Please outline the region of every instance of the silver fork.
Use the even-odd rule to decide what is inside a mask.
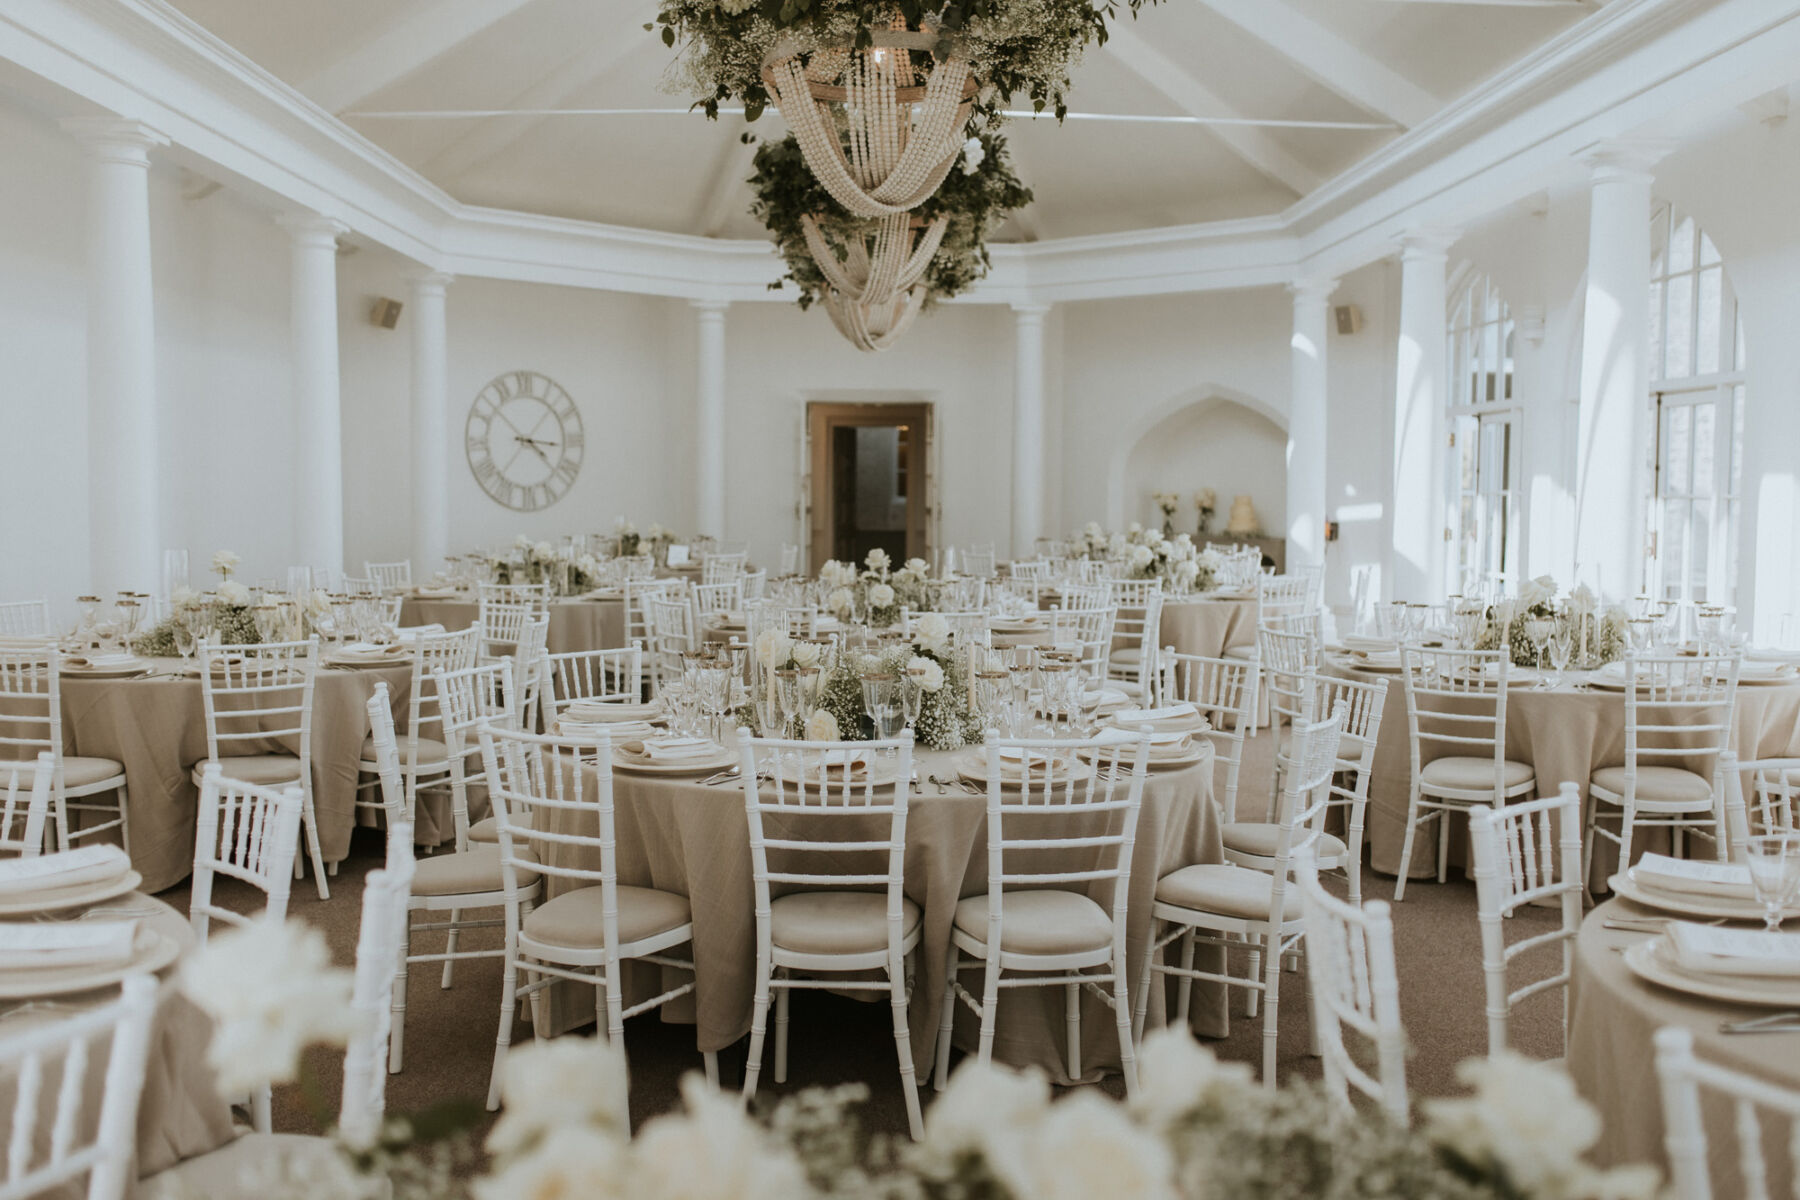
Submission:
[[[928,782],[936,786],[939,795],[945,795],[947,790],[945,782],[934,774],[928,775]]]

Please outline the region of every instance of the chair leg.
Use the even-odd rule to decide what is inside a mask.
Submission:
[[[500,1103],[500,1086],[504,1060],[510,1045],[516,1010],[516,993],[518,969],[515,938],[510,928],[507,937],[503,983],[495,1051],[486,1106],[489,1111],[498,1110]],[[538,1031],[534,1028],[534,1038]]]
[[[1583,825],[1582,864],[1582,878],[1584,885],[1590,885],[1593,877],[1592,868],[1595,841],[1597,837],[1600,801],[1590,795],[1586,799],[1586,812]]]
[[[772,967],[772,952],[759,948],[750,1036],[742,1097],[745,1104],[754,1098],[760,1074],[770,1002]]]
[[[272,1133],[272,1088],[268,1085],[264,1085],[252,1093],[251,1103],[253,1128],[258,1133],[267,1134]]]
[[[1250,934],[1245,937],[1250,947],[1248,954],[1247,977],[1251,979],[1261,978],[1263,971],[1263,953],[1260,935]],[[1246,1018],[1255,1020],[1261,1012],[1261,993],[1254,989],[1249,989],[1246,993]]]
[[[713,1051],[706,1051],[702,1053],[704,1074],[708,1085],[716,1089],[719,1087],[720,1079],[717,1053]]]
[[[322,901],[328,900],[330,896],[313,801],[309,792],[305,798],[303,813],[303,822],[307,851],[313,867],[318,897]]]
[[[1115,1025],[1118,1033],[1122,1072],[1124,1076],[1128,1097],[1135,1096],[1137,1089],[1137,1076],[1135,1046],[1130,1018],[1130,1000],[1126,982],[1128,967],[1123,943],[1115,946],[1113,979]]]
[[[1190,977],[1183,975],[1178,977],[1176,1017],[1175,1024],[1184,1029],[1188,1028],[1193,981]],[[1190,927],[1183,934],[1180,965],[1183,972],[1192,970],[1195,954],[1195,930]]]
[[[1263,1072],[1265,1088],[1274,1089],[1277,1084],[1277,1045],[1280,971],[1279,933],[1271,931],[1270,936],[1270,952],[1265,956],[1263,1022]]]
[[[1147,1015],[1148,999],[1154,974],[1155,946],[1158,933],[1158,922],[1153,919],[1151,923],[1149,944],[1146,950],[1137,986],[1132,1028],[1134,1040],[1142,1040]]]
[[[923,1137],[923,1124],[908,1022],[906,977],[904,966],[891,959],[889,967],[891,1012],[900,1074],[911,1136],[916,1141]]]
[[[1081,985],[1077,983],[1064,984],[1065,1000],[1065,1023],[1067,1068],[1071,1079],[1080,1080],[1080,1021]]]
[[[1314,979],[1309,965],[1306,980],[1306,993],[1309,1037],[1308,1052],[1311,1057],[1321,1057],[1323,1051],[1314,1002]],[[1568,990],[1565,986],[1565,996]]]
[[[452,955],[457,952],[459,933],[457,925],[460,920],[460,909],[452,908],[449,913],[449,922],[451,926],[447,933],[446,942],[446,953]],[[446,958],[442,967],[440,988],[448,990],[452,985],[454,959]]]
[[[391,1019],[388,1070],[390,1074],[398,1074],[403,1068],[403,1043],[407,1005],[408,963],[410,952],[411,910],[404,915],[399,958],[396,968],[393,992],[390,1003]]]
[[[784,1084],[787,1080],[787,1059],[789,1024],[789,1012],[792,993],[792,988],[783,988],[778,991],[775,997],[774,1080],[777,1084]]]
[[[978,1051],[978,1061],[984,1065],[990,1064],[992,1059],[992,1048],[996,1033],[1000,970],[998,946],[989,946],[990,956],[985,961],[983,1001]]]
[[[1408,878],[1412,848],[1417,827],[1420,821],[1419,808],[1421,797],[1415,780],[1409,797],[1405,828],[1393,901],[1397,903],[1402,901]]]
[[[960,967],[960,951],[953,943],[950,948],[947,963],[946,980],[940,1012],[939,1028],[935,1046],[935,1063],[934,1086],[939,1092],[947,1087],[952,1033],[956,999],[954,989]]]
[[[116,790],[120,821],[119,830],[122,847],[129,858],[131,850],[130,827],[128,809],[128,785],[122,782]]]

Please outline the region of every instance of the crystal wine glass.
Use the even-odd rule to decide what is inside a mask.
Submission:
[[[1572,656],[1574,648],[1574,640],[1573,631],[1567,623],[1559,622],[1555,624],[1547,643],[1551,663],[1555,671],[1554,687],[1561,687],[1564,681],[1564,676]]]
[[[1654,643],[1656,632],[1656,620],[1651,617],[1636,617],[1627,621],[1627,634],[1630,646],[1633,652],[1640,655],[1646,653]]]
[[[905,673],[903,698],[905,710],[905,724],[907,728],[916,729],[922,708],[924,689],[923,682],[927,673],[924,667],[909,667]]]
[[[1525,633],[1535,652],[1536,664],[1540,677],[1534,685],[1533,690],[1545,689],[1550,685],[1542,676],[1546,646],[1555,628],[1555,623],[1548,617],[1532,615],[1525,619]]]
[[[1779,931],[1785,911],[1800,895],[1800,833],[1784,832],[1750,837],[1745,843],[1750,876],[1754,893],[1763,906],[1766,929],[1771,932]]]
[[[80,631],[86,641],[92,641],[103,599],[99,596],[83,595],[76,600],[80,610]]]
[[[197,647],[196,633],[190,622],[190,614],[192,610],[185,608],[177,613],[170,625],[174,645],[185,666],[192,659]]]
[[[865,710],[872,721],[877,739],[891,739],[901,731],[905,717],[905,708],[902,696],[903,687],[899,679],[891,673],[875,672],[861,676]]]

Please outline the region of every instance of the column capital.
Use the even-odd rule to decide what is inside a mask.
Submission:
[[[1010,305],[1019,323],[1042,323],[1054,306],[1047,304],[1015,303]]]
[[[1292,296],[1296,307],[1308,304],[1326,304],[1340,282],[1335,278],[1315,277],[1298,277],[1288,283],[1287,289]]]
[[[171,142],[168,137],[142,121],[110,116],[69,118],[62,121],[60,126],[90,153],[99,162],[145,167],[149,165],[148,151],[152,148],[166,146]]]
[[[427,295],[442,295],[447,286],[457,278],[451,273],[432,270],[420,270],[406,274],[404,278],[416,296]]]
[[[1642,138],[1617,138],[1597,142],[1576,153],[1577,160],[1589,169],[1592,182],[1629,181],[1649,182],[1651,168],[1675,149],[1678,143],[1668,139]]]
[[[1402,232],[1395,240],[1401,252],[1402,261],[1447,261],[1448,251],[1461,236],[1462,230],[1456,227],[1442,226],[1419,226]]]
[[[711,299],[690,299],[689,306],[696,311],[700,320],[704,322],[713,320],[722,321],[731,304],[729,300]]]
[[[335,251],[337,238],[350,231],[347,225],[335,219],[307,211],[294,211],[280,214],[275,220],[278,225],[289,232],[290,236],[297,246],[310,246],[318,248],[328,245]]]

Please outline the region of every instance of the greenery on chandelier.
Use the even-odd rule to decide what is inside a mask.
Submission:
[[[961,293],[985,276],[991,264],[986,242],[1011,212],[1032,202],[1033,194],[1012,171],[1003,136],[985,132],[965,147],[962,164],[952,169],[936,192],[913,213],[926,224],[942,216],[949,218],[943,239],[922,281],[928,291],[925,308]],[[880,222],[851,215],[831,196],[808,167],[796,140],[791,134],[779,142],[765,143],[755,154],[755,174],[748,180],[756,196],[751,212],[769,228],[790,272],[771,289],[790,279],[799,289],[802,310],[823,297],[827,283],[808,247],[802,224],[802,217],[813,216],[827,240],[842,256],[852,239],[873,239]]]
[[[663,0],[654,25],[667,46],[681,46],[683,68],[677,83],[699,97],[695,104],[715,118],[722,103],[742,102],[747,120],[755,121],[772,100],[761,76],[764,63],[778,48],[802,52],[870,46],[875,31],[889,29],[897,15],[909,30],[935,32],[939,39],[930,54],[914,51],[916,66],[929,69],[928,58],[964,55],[981,90],[973,103],[978,120],[996,124],[1001,110],[1016,97],[1029,98],[1034,111],[1053,110],[1060,120],[1065,114],[1070,73],[1087,44],[1106,42],[1108,21],[1119,19],[1121,7],[1134,12],[1159,0]]]

